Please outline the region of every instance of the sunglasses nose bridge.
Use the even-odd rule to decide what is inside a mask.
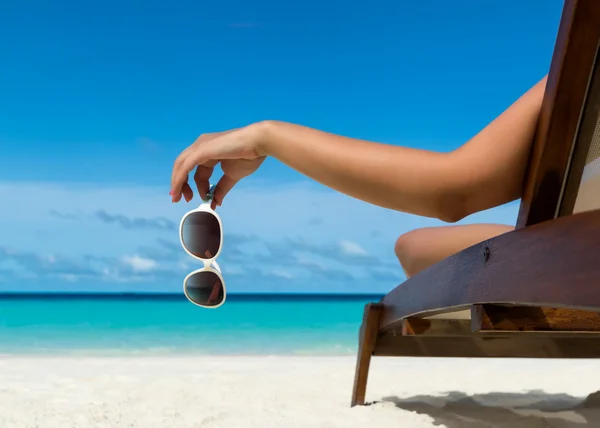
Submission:
[[[213,308],[219,307],[225,300],[225,287],[220,268],[216,260],[221,251],[223,243],[221,220],[216,212],[212,209],[210,204],[214,190],[213,186],[209,195],[198,208],[189,212],[184,215],[180,224],[180,240],[183,247],[190,256],[202,262],[203,267],[188,275],[184,281],[184,293],[188,300],[199,306]]]

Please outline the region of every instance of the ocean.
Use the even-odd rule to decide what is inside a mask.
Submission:
[[[381,295],[286,295],[236,294],[228,295],[226,303],[218,309],[203,309],[188,302],[183,295],[152,295],[134,294],[130,295],[24,294],[0,294],[0,354],[39,354],[116,355],[130,354],[157,355],[191,353],[210,355],[344,355],[355,354],[358,342],[358,333],[365,303],[381,300]]]

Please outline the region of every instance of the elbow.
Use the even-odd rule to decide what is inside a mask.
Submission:
[[[440,168],[440,175],[438,176],[435,197],[431,199],[435,202],[433,208],[435,214],[435,218],[447,223],[455,223],[474,213],[473,209],[473,192],[474,188],[473,183],[477,183],[469,169],[464,167],[464,161],[454,153],[443,157],[444,162]]]
[[[467,195],[460,189],[455,190],[446,191],[438,197],[435,209],[435,218],[447,223],[456,223],[473,213],[471,213],[468,208]]]

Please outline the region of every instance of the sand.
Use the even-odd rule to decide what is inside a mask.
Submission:
[[[354,366],[354,357],[206,357],[181,356],[129,357],[56,357],[9,356],[0,358],[0,428],[137,427],[210,427],[237,428],[384,427],[515,428],[600,426],[600,399],[589,395],[600,388],[600,361],[400,359],[380,358],[373,360],[367,398],[373,405],[349,408]]]

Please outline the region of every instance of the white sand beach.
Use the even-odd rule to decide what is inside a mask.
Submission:
[[[137,357],[84,357],[8,356],[0,358],[0,427],[6,428],[177,427],[259,428],[332,427],[430,427],[471,428],[488,427],[515,428],[600,426],[600,400],[588,394],[600,389],[600,361],[478,360],[450,360],[377,358],[373,360],[367,399],[376,402],[370,406],[349,408],[353,377],[354,357],[195,357],[191,356]]]

